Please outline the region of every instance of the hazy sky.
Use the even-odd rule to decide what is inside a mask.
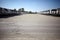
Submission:
[[[0,0],[0,7],[2,7],[12,9],[16,8],[17,9],[21,8],[25,8],[26,11],[31,11],[29,10],[34,11],[40,11],[48,9],[56,8],[60,7],[60,0]]]

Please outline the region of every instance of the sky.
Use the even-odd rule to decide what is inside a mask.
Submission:
[[[35,11],[33,12],[37,11],[41,11],[51,9],[56,8],[60,8],[60,0],[0,0],[0,7],[12,9],[17,9],[18,10],[20,8],[24,8],[26,12],[27,11]]]

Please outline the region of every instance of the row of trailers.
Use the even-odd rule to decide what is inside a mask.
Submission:
[[[46,14],[53,15],[60,15],[60,8],[55,9],[49,10],[42,11],[42,14]]]
[[[12,10],[12,9],[1,8],[0,6],[0,15],[17,15],[21,13],[17,11],[15,10],[17,9]]]

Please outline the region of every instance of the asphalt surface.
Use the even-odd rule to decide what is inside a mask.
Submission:
[[[20,15],[7,18],[0,18],[0,40],[60,40],[60,17],[49,16],[45,15],[35,14],[23,14],[25,15]]]

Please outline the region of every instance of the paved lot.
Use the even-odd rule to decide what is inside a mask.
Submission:
[[[37,14],[23,14],[25,15],[21,15],[7,18],[0,18],[0,40],[60,40],[60,17],[56,17],[43,15]]]

